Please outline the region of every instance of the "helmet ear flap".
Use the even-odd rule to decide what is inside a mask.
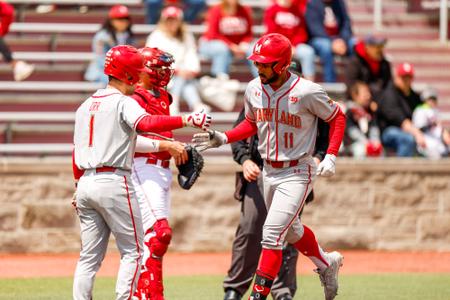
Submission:
[[[288,66],[285,59],[283,59],[279,61],[273,66],[274,73],[275,71],[278,74],[280,74],[286,70]]]

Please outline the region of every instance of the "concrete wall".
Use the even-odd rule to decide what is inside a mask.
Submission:
[[[325,247],[344,248],[401,250],[441,250],[450,251],[450,160],[436,162],[417,159],[405,160],[393,159],[362,161],[340,159],[338,165],[338,175],[330,179],[319,178],[315,183],[316,200],[305,208],[303,219],[316,233],[320,241]],[[8,159],[0,160],[0,252],[71,252],[79,250],[79,238],[78,221],[70,202],[73,191],[70,160],[65,158],[57,159]],[[171,223],[174,229],[173,250],[184,251],[221,251],[229,249],[239,217],[240,204],[232,198],[234,186],[234,172],[238,167],[229,159],[209,158],[206,162],[205,172],[191,191],[186,192],[173,184]]]

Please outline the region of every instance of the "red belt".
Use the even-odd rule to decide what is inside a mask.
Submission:
[[[146,162],[148,164],[157,165],[162,167],[163,168],[169,168],[170,164],[170,160],[161,160],[153,158],[148,158]]]
[[[117,168],[111,167],[100,167],[95,169],[96,171],[96,173],[109,172],[114,172],[118,169]]]
[[[297,166],[299,164],[299,160],[283,161],[274,161],[266,160],[266,163],[274,168],[278,168],[293,167]]]

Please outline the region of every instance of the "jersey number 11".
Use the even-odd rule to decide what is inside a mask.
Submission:
[[[293,148],[293,133],[291,132],[285,132],[284,135],[284,144],[286,149],[289,148]]]

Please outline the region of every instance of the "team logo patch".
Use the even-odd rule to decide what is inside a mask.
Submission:
[[[290,96],[289,99],[290,102],[294,104],[298,102],[299,101],[299,97]]]
[[[256,90],[255,93],[255,97],[261,97],[261,91]]]
[[[162,101],[161,100],[160,104],[162,108],[166,109],[167,107],[166,103]]]
[[[254,288],[255,291],[259,293],[260,293],[264,291],[264,287],[257,285],[255,285]]]
[[[254,52],[257,54],[260,54],[261,50],[262,44],[256,44],[254,48]]]

